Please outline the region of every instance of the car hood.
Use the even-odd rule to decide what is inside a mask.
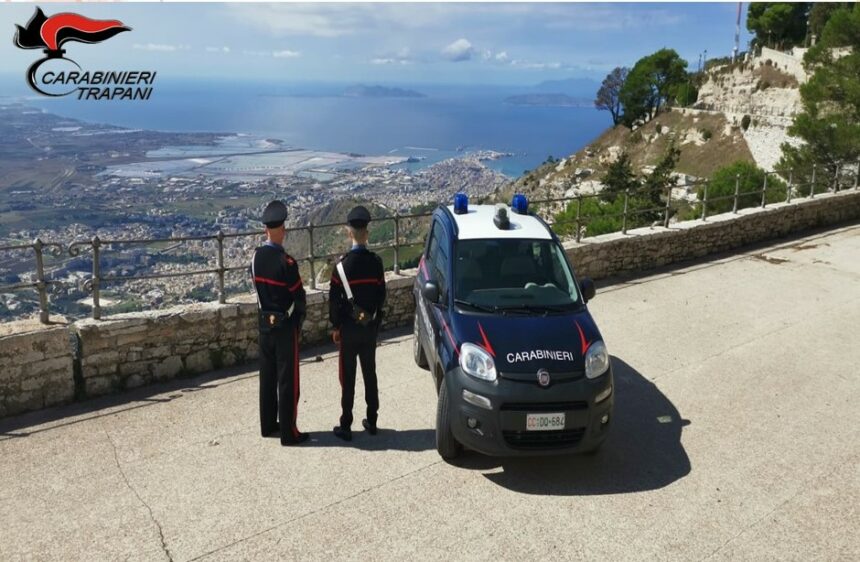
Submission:
[[[555,380],[578,378],[584,374],[584,356],[591,344],[602,338],[593,319],[587,309],[583,308],[569,314],[551,314],[546,316],[513,314],[499,315],[455,313],[451,323],[456,340],[461,344],[467,342],[478,345],[493,355],[497,371],[502,378],[534,381],[538,370],[546,369]]]

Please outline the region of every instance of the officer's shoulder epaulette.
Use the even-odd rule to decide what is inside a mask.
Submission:
[[[296,264],[296,262],[294,258],[285,252],[283,255],[283,259],[286,264],[290,266],[292,266]]]

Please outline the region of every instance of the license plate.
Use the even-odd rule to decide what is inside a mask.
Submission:
[[[540,414],[527,414],[526,425],[526,431],[532,431],[562,430],[565,426],[565,413],[542,413]]]

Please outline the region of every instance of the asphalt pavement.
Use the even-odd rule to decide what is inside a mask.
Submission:
[[[602,286],[589,306],[606,340],[616,372],[616,414],[612,434],[599,455],[529,459],[497,459],[469,453],[453,464],[441,460],[434,448],[435,391],[428,373],[413,366],[410,333],[387,333],[378,353],[381,402],[379,436],[369,436],[356,427],[353,443],[345,444],[330,435],[339,415],[337,360],[333,347],[304,351],[299,426],[314,435],[310,444],[293,449],[259,436],[256,374],[249,366],[0,421],[0,560],[452,560],[596,559],[607,560],[859,560],[860,550],[860,225],[805,237]],[[356,393],[356,419],[362,419],[361,382]]]

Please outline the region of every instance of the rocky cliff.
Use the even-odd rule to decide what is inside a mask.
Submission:
[[[601,179],[609,165],[625,152],[629,155],[635,172],[647,176],[672,143],[681,151],[676,170],[678,184],[684,184],[696,179],[709,177],[715,170],[739,160],[753,162],[765,170],[772,170],[781,156],[781,146],[784,142],[797,143],[787,132],[795,114],[801,110],[799,85],[808,80],[801,61],[805,50],[799,49],[784,53],[765,48],[758,57],[709,68],[695,105],[690,108],[669,108],[644,125],[631,129],[620,125],[607,130],[583,149],[559,161],[548,162],[499,191],[504,198],[518,191],[537,198],[572,196],[599,191],[602,187]]]

